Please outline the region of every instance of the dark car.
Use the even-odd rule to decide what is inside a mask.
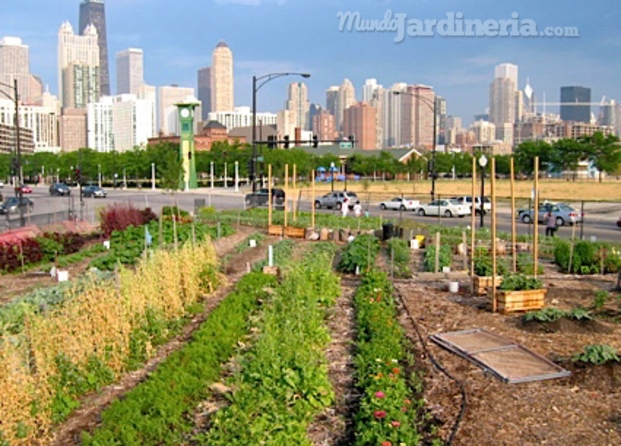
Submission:
[[[69,196],[71,193],[69,186],[64,183],[54,183],[50,185],[49,191],[51,196]]]
[[[621,228],[621,216],[617,222],[617,226],[620,228]]]
[[[20,207],[28,211],[33,211],[34,203],[30,199],[26,198],[21,198],[21,203],[19,198],[15,197],[10,197],[5,200],[0,206],[0,214],[5,214],[14,213],[18,212]]]
[[[245,196],[246,205],[251,207],[258,206],[268,206],[269,188],[262,188],[255,192],[250,193]],[[272,196],[272,202],[275,208],[284,208],[285,194],[283,189],[274,188],[271,190]]]
[[[82,193],[83,197],[105,198],[106,198],[107,194],[107,192],[103,189],[98,186],[83,186],[82,189]]]

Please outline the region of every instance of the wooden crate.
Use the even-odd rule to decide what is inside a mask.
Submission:
[[[288,226],[284,228],[284,235],[288,237],[295,238],[305,238],[306,229],[304,228],[295,227],[291,226]]]
[[[488,293],[488,288],[492,287],[492,276],[474,276],[474,291],[475,295],[483,296]],[[496,285],[497,287],[501,285],[503,278],[500,276],[496,276]]]
[[[268,235],[277,236],[282,236],[283,234],[283,226],[281,225],[269,225],[268,228]]]
[[[543,308],[545,303],[544,302],[547,291],[546,289],[540,289],[538,290],[512,291],[497,291],[496,295],[499,311],[505,314],[513,312],[535,311]],[[489,291],[489,295],[493,297],[491,289]]]

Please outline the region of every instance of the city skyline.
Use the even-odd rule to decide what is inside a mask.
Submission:
[[[522,74],[518,89],[523,89],[527,76],[541,101],[544,91],[549,102],[558,102],[561,85],[583,85],[592,89],[593,98],[621,98],[621,87],[614,76],[621,68],[616,56],[621,39],[615,20],[621,13],[621,5],[612,1],[603,1],[593,5],[565,8],[560,1],[553,0],[543,4],[530,0],[504,5],[495,2],[453,1],[430,2],[418,1],[382,1],[356,2],[347,0],[327,2],[318,9],[310,2],[255,0],[216,0],[199,3],[180,0],[173,9],[158,0],[106,0],[108,51],[113,54],[129,47],[142,48],[145,54],[145,83],[159,86],[174,84],[196,88],[196,70],[208,65],[211,49],[220,40],[226,40],[236,55],[235,72],[236,106],[250,105],[251,99],[251,76],[276,71],[301,71],[313,74],[308,83],[310,102],[324,104],[325,90],[331,85],[339,85],[348,77],[359,93],[366,78],[376,78],[383,86],[401,82],[430,85],[448,101],[448,114],[460,116],[470,123],[474,114],[484,113],[488,105],[488,90],[496,65],[507,62],[518,65]],[[401,43],[395,43],[391,34],[338,31],[337,12],[358,10],[364,16],[382,18],[387,8],[423,18],[443,17],[450,11],[461,11],[467,16],[482,19],[508,17],[514,10],[544,25],[576,26],[580,31],[580,38],[539,39],[525,38],[410,38]],[[26,2],[12,2],[5,6],[0,22],[4,35],[20,37],[31,49],[31,71],[41,76],[52,92],[58,94],[53,86],[57,85],[53,36],[63,20],[77,25],[79,0],[63,0],[52,4],[38,0]],[[260,111],[278,111],[286,94],[287,82],[274,82],[261,91],[258,103]],[[300,24],[308,23],[313,32],[305,33],[299,31]],[[177,22],[184,24],[180,27],[167,25]],[[293,17],[305,17],[299,23]],[[167,27],[161,26],[165,16]]]

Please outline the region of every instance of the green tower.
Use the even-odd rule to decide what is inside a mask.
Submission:
[[[198,187],[197,182],[195,154],[194,129],[194,112],[196,107],[200,105],[198,102],[186,102],[184,103],[175,104],[178,108],[180,127],[180,155],[183,167],[183,175],[180,181],[180,189],[184,190],[195,189]]]

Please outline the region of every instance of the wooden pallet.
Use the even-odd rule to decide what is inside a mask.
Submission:
[[[281,225],[269,225],[268,228],[268,234],[274,236],[282,236],[283,234],[283,226]]]
[[[474,276],[474,293],[480,296],[484,296],[488,293],[488,289],[492,288],[492,276]],[[503,278],[500,276],[496,276],[496,285],[497,287],[501,285]]]
[[[497,291],[496,295],[499,311],[505,314],[516,312],[536,311],[542,309],[545,304],[546,289],[540,289],[538,290],[512,291]],[[489,290],[490,296],[492,296],[492,290]]]
[[[306,229],[304,228],[295,227],[291,226],[288,226],[284,228],[284,235],[288,237],[295,238],[305,238]]]

